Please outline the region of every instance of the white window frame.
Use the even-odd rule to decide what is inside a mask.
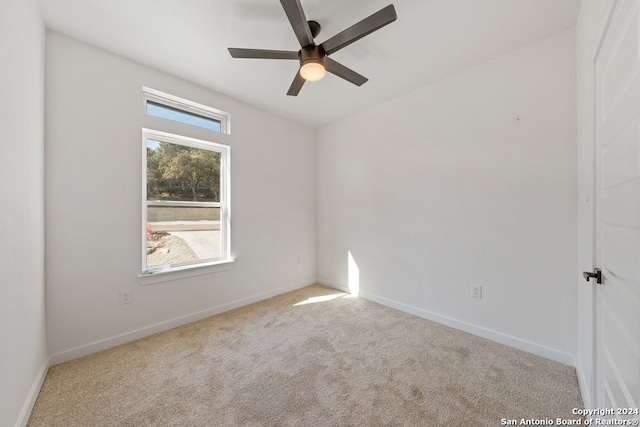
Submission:
[[[182,98],[154,89],[147,87],[143,87],[143,94],[146,108],[147,101],[151,101],[176,109],[181,110],[185,112],[212,119],[220,122],[220,133],[227,134],[231,134],[231,118],[229,113],[224,111],[220,110],[195,102]]]
[[[230,171],[230,146],[222,144],[151,129],[143,128],[142,133],[142,221],[141,226],[142,232],[141,251],[142,259],[142,271],[139,277],[142,284],[154,283],[229,269],[227,264],[233,261],[230,254],[230,187],[229,183]],[[152,140],[220,152],[220,202],[162,202],[168,205],[193,206],[203,206],[220,207],[220,233],[221,257],[216,259],[198,261],[187,264],[146,267],[147,226],[147,178],[146,174],[147,166],[147,143],[148,139]],[[199,269],[196,273],[188,270]],[[158,277],[161,273],[162,278]]]
[[[170,281],[228,270],[230,269],[234,260],[231,255],[230,162],[230,146],[211,141],[217,135],[224,140],[231,132],[231,114],[215,108],[144,86],[142,90],[142,113],[144,117],[142,128],[142,219],[141,229],[142,237],[141,249],[143,270],[138,276],[140,283],[144,285]],[[189,264],[156,266],[146,269],[147,218],[146,181],[147,155],[146,144],[147,138],[187,145],[195,144],[194,148],[205,147],[216,147],[221,150],[220,216],[221,258],[210,261],[206,260]],[[220,132],[175,121],[152,116],[147,113],[148,100],[176,109],[215,120],[220,122]]]

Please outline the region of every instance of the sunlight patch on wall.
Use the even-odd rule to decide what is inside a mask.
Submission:
[[[354,296],[358,296],[360,286],[359,277],[359,269],[350,251],[348,251],[348,285],[350,294]]]

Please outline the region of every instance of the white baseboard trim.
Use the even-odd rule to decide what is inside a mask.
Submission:
[[[270,291],[237,300],[194,313],[165,321],[131,331],[123,334],[100,340],[65,351],[50,356],[50,366],[62,363],[139,339],[212,316],[279,295],[317,283],[315,279],[310,279],[286,286],[277,288]]]
[[[334,284],[327,280],[318,278],[317,282],[318,284],[336,289],[337,290],[347,293],[351,293],[350,289],[348,287],[340,285]]]
[[[50,365],[50,359],[46,358],[43,362],[39,370],[32,386],[29,392],[15,425],[17,427],[26,427],[37,398],[43,384]]]
[[[576,360],[575,355],[566,353],[541,345],[498,332],[441,315],[406,304],[402,303],[361,290],[358,295],[365,299],[441,324],[502,344],[548,359],[570,366],[576,366]],[[327,280],[319,278],[317,283],[349,293],[349,288],[342,285],[338,285]]]
[[[575,367],[580,391],[583,401],[584,408],[591,409],[595,408],[595,402],[592,402],[591,397],[591,389],[590,385],[586,379],[585,372],[582,364],[579,358],[577,358]]]

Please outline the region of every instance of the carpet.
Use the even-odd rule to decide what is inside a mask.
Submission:
[[[577,419],[571,409],[583,407],[573,368],[322,286],[314,285],[62,364],[50,367],[31,415],[28,426],[430,426],[504,426],[504,420]]]

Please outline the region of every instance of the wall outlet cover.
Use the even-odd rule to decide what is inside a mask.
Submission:
[[[472,285],[471,294],[472,297],[478,298],[482,298],[482,286],[480,285]]]
[[[127,290],[120,291],[119,295],[120,299],[120,304],[127,304],[132,302],[132,290],[131,289]]]

